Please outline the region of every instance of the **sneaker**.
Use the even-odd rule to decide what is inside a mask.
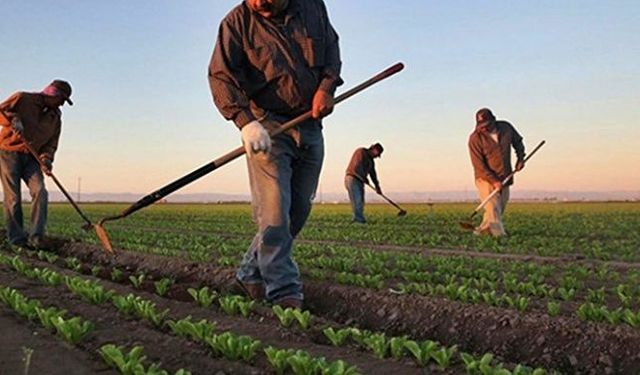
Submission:
[[[263,283],[247,283],[240,280],[236,278],[236,283],[245,294],[249,297],[254,300],[261,300],[265,298],[265,289]]]
[[[284,298],[274,304],[281,306],[284,309],[289,308],[298,309],[302,310],[303,302],[303,301],[298,299],[292,298]]]

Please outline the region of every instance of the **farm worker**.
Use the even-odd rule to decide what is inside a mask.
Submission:
[[[474,231],[475,235],[488,234],[498,237],[506,234],[502,220],[502,216],[509,199],[509,186],[513,184],[513,178],[503,186],[502,181],[512,172],[511,155],[511,147],[514,148],[517,158],[515,168],[517,172],[524,168],[525,148],[521,136],[509,122],[497,120],[489,108],[482,108],[476,112],[476,126],[469,138],[468,146],[475,176],[475,183],[482,201],[496,189],[501,190],[486,204],[482,222]]]
[[[43,242],[47,217],[48,194],[45,187],[43,173],[50,175],[61,131],[61,106],[66,102],[72,105],[70,83],[60,80],[55,80],[38,93],[17,92],[0,104],[0,171],[4,200],[4,216],[8,240],[11,245],[40,247]],[[23,228],[23,215],[21,205],[21,180],[25,180],[32,199],[30,230],[27,236]],[[41,164],[30,154],[25,144],[25,139],[29,141],[38,154]]]
[[[222,20],[209,68],[209,82],[215,105],[227,120],[232,120],[239,129],[246,152],[254,218],[258,226],[258,230],[236,273],[237,282],[249,296],[257,300],[265,296],[267,300],[285,307],[302,308],[303,296],[299,270],[292,258],[292,242],[306,222],[317,186],[324,155],[324,149],[321,118],[332,112],[336,87],[342,84],[338,36],[330,23],[323,0],[246,0],[237,6]],[[271,138],[268,132],[308,110],[312,110],[312,118],[290,131]]]
[[[353,213],[353,222],[364,224],[366,221],[363,213],[364,207],[364,184],[369,183],[368,176],[370,176],[377,193],[382,195],[382,191],[377,176],[374,159],[380,157],[384,149],[380,143],[376,143],[367,148],[363,147],[356,149],[346,170],[345,182],[345,186],[347,190],[351,204]]]

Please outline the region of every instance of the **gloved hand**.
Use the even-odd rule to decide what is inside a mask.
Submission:
[[[259,121],[254,120],[242,127],[241,132],[242,140],[247,154],[250,158],[253,153],[262,152],[268,153],[271,148],[271,140],[269,134]]]
[[[494,188],[494,189],[498,190],[502,189],[503,185],[502,186],[502,182],[498,181],[494,182],[493,181],[492,185]]]
[[[380,186],[379,185],[375,187],[376,193],[380,195],[382,194],[382,191]]]
[[[516,162],[515,169],[517,171],[519,171],[523,169],[525,165],[525,164],[524,160],[519,160]]]
[[[11,128],[16,132],[22,134],[24,130],[24,127],[22,123],[18,117],[16,116],[14,116],[11,121]]]
[[[41,168],[42,172],[47,175],[51,175],[52,171],[52,162],[46,155],[42,155],[40,156]]]

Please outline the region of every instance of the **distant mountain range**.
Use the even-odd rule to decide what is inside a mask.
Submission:
[[[554,191],[532,190],[511,191],[511,200],[530,201],[640,201],[640,190],[636,191]],[[432,202],[447,202],[478,201],[474,190],[463,191],[403,192],[385,192],[386,195],[395,201],[409,203]],[[201,194],[174,194],[167,197],[165,201],[175,203],[189,203],[242,202],[248,202],[251,197],[247,194],[227,194],[203,193]],[[145,194],[125,193],[82,193],[79,202],[134,202],[142,198]],[[348,202],[347,192],[335,193],[325,193],[316,196],[315,202],[332,203]],[[50,191],[50,201],[65,201],[64,197],[59,191]],[[369,190],[367,194],[367,201],[374,202],[380,202],[384,200]],[[23,192],[23,197],[29,197],[28,192]],[[74,200],[78,198],[74,193],[73,196]]]

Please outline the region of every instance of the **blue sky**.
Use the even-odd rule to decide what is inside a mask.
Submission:
[[[363,1],[326,0],[331,19],[341,38],[344,90],[400,60],[407,64],[404,72],[341,104],[325,122],[326,158],[321,182],[324,193],[342,191],[343,172],[354,148],[380,141],[387,150],[377,165],[383,188],[389,191],[459,190],[474,188],[466,144],[477,108],[489,106],[499,118],[510,120],[522,133],[530,150],[543,138],[549,142],[518,180],[518,189],[577,190],[640,190],[640,173],[634,173],[640,161],[639,128],[640,4],[636,1]],[[238,130],[219,115],[212,103],[205,74],[220,20],[238,1],[217,0],[167,1],[3,0],[0,9],[3,16],[0,93],[3,98],[18,90],[37,91],[53,78],[65,78],[73,84],[75,106],[64,109],[64,129],[55,169],[58,177],[72,187],[80,176],[85,192],[149,192],[240,145]],[[248,193],[245,164],[241,159],[189,186],[180,192]]]

